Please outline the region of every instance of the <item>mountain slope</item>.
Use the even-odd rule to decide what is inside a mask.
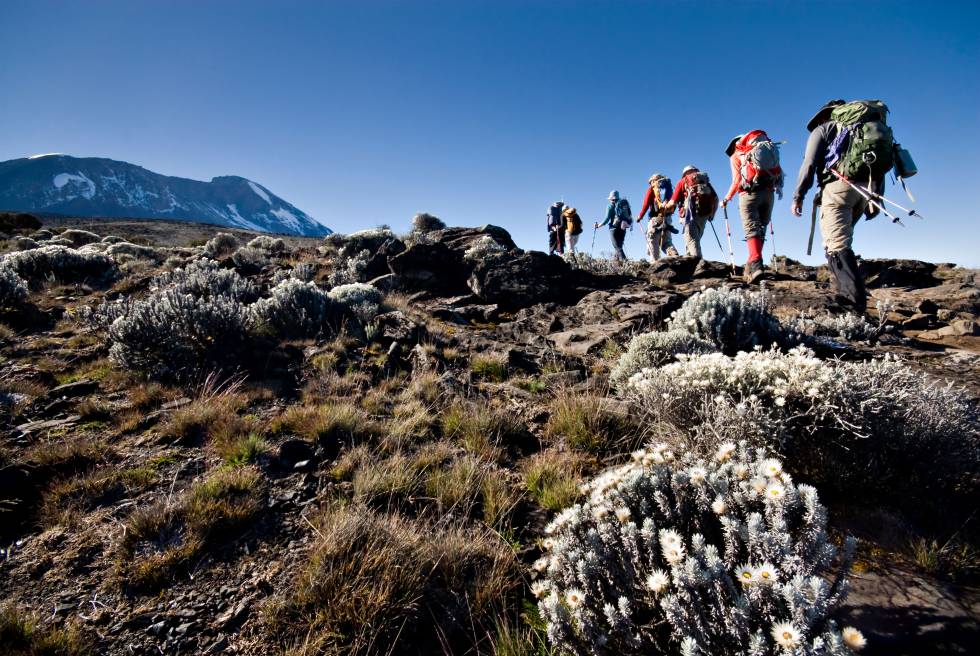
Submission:
[[[158,174],[133,164],[102,158],[82,158],[53,154],[0,162],[0,209],[41,212],[78,216],[180,219],[254,230],[308,236],[330,235],[331,230],[294,206],[252,181],[236,176],[220,176],[206,182]]]

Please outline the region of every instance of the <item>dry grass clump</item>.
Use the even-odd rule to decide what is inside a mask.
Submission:
[[[531,497],[542,507],[555,512],[571,505],[579,495],[579,488],[584,466],[584,458],[578,453],[550,448],[533,455],[523,462],[521,467],[525,486]]]
[[[150,466],[143,466],[134,468],[108,471],[104,469],[97,470],[80,477],[56,481],[44,494],[41,507],[42,524],[47,525],[75,526],[80,515],[101,506],[113,503],[127,495],[133,495],[147,489],[157,481],[158,477],[154,467]]]
[[[495,354],[488,354],[484,355],[477,355],[472,358],[470,362],[470,369],[475,379],[493,382],[502,382],[508,379],[508,362],[506,356]]]
[[[38,623],[35,618],[25,615],[11,604],[3,604],[0,608],[0,646],[6,656],[85,656],[93,653],[89,641],[82,636],[75,626],[71,625],[66,628],[43,626]]]
[[[500,459],[502,449],[510,449],[518,447],[527,441],[528,437],[527,429],[512,412],[498,406],[461,402],[450,407],[442,414],[441,421],[443,435],[459,444],[468,451],[490,460]]]
[[[640,438],[638,427],[633,424],[626,415],[616,411],[604,397],[594,393],[569,393],[559,390],[550,406],[551,414],[545,426],[545,434],[552,439],[564,439],[569,446],[593,453],[605,453],[615,449],[622,451],[629,450]]]
[[[262,509],[263,484],[260,473],[252,467],[220,468],[192,486],[172,504],[162,502],[134,511],[125,523],[125,530],[119,546],[117,569],[120,585],[135,590],[156,590],[181,572],[204,551],[239,533],[252,522]]]
[[[439,645],[447,653],[461,653],[474,642],[474,637],[492,626],[493,611],[513,592],[517,565],[511,550],[490,531],[468,529],[451,525],[430,525],[357,506],[329,507],[318,520],[317,539],[308,563],[294,582],[293,588],[269,613],[270,634],[292,654],[345,654],[410,653],[420,645]]]
[[[352,477],[354,498],[363,503],[378,507],[393,507],[409,501],[420,492],[425,479],[423,473],[424,466],[410,454],[398,452],[381,461],[374,457],[357,468]]]
[[[253,428],[248,421],[237,413],[247,405],[247,397],[234,390],[226,390],[216,393],[203,393],[192,402],[172,412],[160,430],[160,438],[169,443],[193,444],[212,439],[223,443]]]
[[[377,426],[351,401],[337,401],[318,405],[295,405],[288,408],[271,422],[269,427],[272,434],[293,434],[309,441],[315,442],[338,451],[342,445],[351,445],[373,438],[377,433]]]
[[[445,513],[456,512],[471,516],[481,516],[486,523],[492,526],[503,526],[520,499],[520,494],[511,487],[503,471],[486,461],[471,455],[467,455],[454,460],[445,466],[434,468],[428,474],[425,487],[428,495],[435,499],[441,512]]]

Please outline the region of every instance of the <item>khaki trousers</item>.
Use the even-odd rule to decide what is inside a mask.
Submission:
[[[692,217],[684,224],[683,233],[685,241],[685,256],[693,256],[701,258],[702,254],[700,242],[707,222],[707,217]]]
[[[856,224],[867,207],[867,199],[845,182],[841,180],[834,180],[823,187],[821,195],[820,216],[820,227],[825,251],[829,253],[852,249],[853,231]]]
[[[651,262],[658,261],[662,253],[667,253],[668,249],[673,248],[672,239],[672,234],[668,228],[670,225],[670,219],[662,219],[658,227],[654,227],[656,219],[652,219],[646,234],[647,240],[647,252]]]
[[[766,230],[770,222],[774,203],[774,192],[770,190],[760,190],[752,192],[740,191],[739,208],[744,232],[746,240],[753,237],[765,238]]]

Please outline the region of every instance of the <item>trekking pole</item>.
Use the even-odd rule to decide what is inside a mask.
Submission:
[[[924,220],[923,216],[913,209],[909,209],[887,198],[880,194],[862,186],[860,189],[867,192],[877,200],[888,203],[905,212],[910,216],[913,216]]]
[[[773,221],[770,219],[769,226],[773,251],[772,261],[774,270],[778,273],[779,270],[778,265],[775,242],[775,237],[773,225]]]
[[[812,248],[817,219],[817,209],[818,205],[817,200],[819,196],[819,191],[817,197],[814,198],[812,207],[811,218],[811,222],[807,250],[807,254],[809,257],[812,253]]]
[[[728,244],[730,256],[730,262],[732,269],[733,276],[736,275],[736,270],[732,242],[730,226],[727,211],[727,204],[723,204],[723,209],[726,227],[727,242]]]
[[[590,248],[590,256],[593,256],[594,251],[594,247],[597,230],[599,228],[595,227],[594,226],[593,235],[593,236]]]
[[[888,212],[880,202],[878,202],[872,197],[871,192],[853,182],[832,168],[830,170],[839,180],[843,181],[865,198],[871,206],[876,208],[886,216],[892,219],[893,223],[896,223],[904,227],[899,218]]]

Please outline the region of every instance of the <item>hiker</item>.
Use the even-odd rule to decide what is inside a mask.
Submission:
[[[577,260],[576,253],[576,248],[579,237],[583,231],[583,226],[581,218],[574,207],[566,206],[562,214],[565,224],[565,228],[566,242],[569,254],[573,260]]]
[[[627,259],[623,247],[627,229],[632,230],[632,218],[631,209],[627,199],[621,198],[618,191],[614,190],[608,196],[609,204],[605,218],[602,223],[595,222],[595,229],[608,225],[614,250],[614,259],[622,261]]]
[[[695,273],[700,273],[705,269],[700,242],[707,222],[713,219],[718,206],[718,196],[707,175],[691,164],[683,169],[681,178],[667,206],[668,214],[680,205],[678,212],[682,222],[685,245],[685,256],[693,256],[700,260],[695,269]]]
[[[838,303],[846,309],[863,315],[867,305],[867,293],[852,245],[854,228],[862,215],[870,219],[877,215],[880,206],[869,202],[870,193],[881,194],[884,189],[884,175],[893,167],[895,146],[891,131],[884,122],[888,109],[881,101],[858,101],[847,103],[840,99],[827,102],[806,125],[810,133],[792,202],[792,213],[798,217],[802,216],[804,197],[817,177],[818,190],[814,201],[813,220],[815,224],[819,204],[819,222],[823,245],[831,274],[833,290]],[[861,139],[852,139],[853,134],[859,134]]]
[[[658,261],[662,252],[669,257],[675,257],[679,255],[672,243],[671,235],[679,232],[671,225],[671,213],[666,212],[666,206],[673,192],[672,184],[669,178],[658,173],[654,173],[648,180],[649,187],[646,193],[641,211],[636,219],[638,224],[642,221],[645,215],[649,210],[649,223],[646,231],[647,251],[651,263]]]
[[[563,254],[564,248],[564,221],[562,217],[562,212],[565,206],[563,201],[557,201],[551,205],[547,213],[547,227],[549,235],[549,255],[558,254]]]
[[[725,151],[730,159],[732,178],[732,184],[722,202],[724,207],[736,194],[740,194],[739,211],[748,248],[748,258],[744,271],[744,279],[751,285],[764,277],[765,273],[762,257],[766,231],[771,219],[775,194],[782,198],[783,175],[779,163],[778,146],[772,142],[763,130],[754,130],[733,138]]]

